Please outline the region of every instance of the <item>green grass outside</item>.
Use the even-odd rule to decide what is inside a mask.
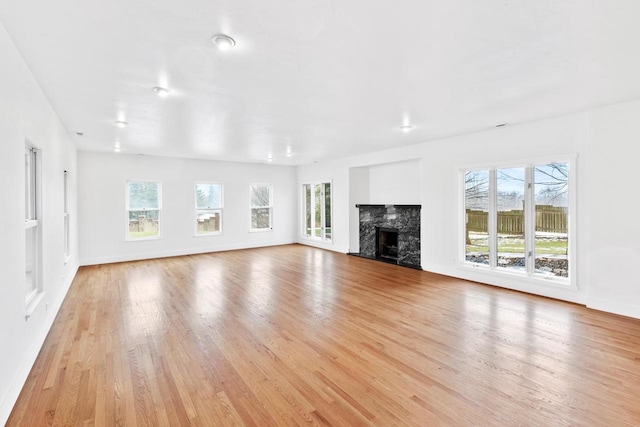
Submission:
[[[536,241],[535,248],[535,252],[539,255],[543,254],[550,255],[566,255],[567,251],[567,241],[560,239],[540,239]],[[498,246],[498,252],[503,253],[525,253],[524,240],[520,237],[504,237],[499,239]],[[466,244],[466,252],[488,253],[489,251],[486,237],[485,239],[471,239],[471,244]]]

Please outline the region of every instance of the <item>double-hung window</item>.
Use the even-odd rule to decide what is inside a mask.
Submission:
[[[196,216],[195,233],[197,236],[204,235],[218,234],[222,232],[223,186],[219,183],[195,183],[195,210]]]
[[[303,228],[302,232],[304,237],[330,241],[332,240],[332,228],[331,224],[332,212],[332,199],[331,182],[317,182],[313,183],[306,183],[302,185],[303,213]]]
[[[25,268],[26,272],[25,279],[25,298],[27,307],[32,302],[40,290],[40,195],[40,184],[39,151],[32,147],[26,145],[25,150]]]
[[[572,241],[573,237],[570,226],[570,215],[573,210],[570,193],[573,184],[570,172],[570,161],[560,162],[544,162],[497,168],[488,168],[464,171],[464,258],[466,263],[478,267],[483,266],[497,272],[509,272],[525,274],[529,276],[568,282],[573,270]]]
[[[272,229],[273,199],[273,188],[271,184],[250,184],[250,202],[251,220],[250,231],[267,231]]]
[[[161,208],[162,204],[161,195],[161,183],[153,181],[128,181],[126,188],[127,230],[127,240],[153,239],[161,237]]]
[[[69,260],[71,251],[70,244],[70,191],[69,173],[65,169],[63,177],[63,211],[64,233],[64,257],[65,263]]]

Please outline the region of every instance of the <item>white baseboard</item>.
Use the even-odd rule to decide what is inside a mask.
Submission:
[[[47,310],[47,316],[38,334],[22,360],[22,364],[17,370],[6,394],[0,404],[0,425],[5,425],[34,364],[48,334],[77,273],[79,267],[76,265],[63,284],[62,290],[56,300],[52,302],[51,310]]]
[[[587,308],[593,309],[607,312],[624,316],[640,319],[640,306],[632,304],[621,303],[617,301],[612,301],[607,299],[588,297],[587,302]]]
[[[123,262],[180,256],[201,254],[208,253],[234,250],[249,249],[263,247],[278,246],[296,243],[291,241],[284,241],[265,244],[248,245],[244,244],[240,245],[227,245],[218,247],[179,249],[180,250],[162,251],[149,253],[129,254],[92,258],[84,258],[80,260],[80,265],[83,266]]]
[[[314,247],[328,250],[336,252],[345,253],[345,254],[349,252],[349,248],[341,246],[337,246],[332,243],[327,243],[313,239],[303,238],[298,238],[297,243],[302,245]]]
[[[498,287],[542,296],[579,304],[585,304],[586,298],[584,293],[572,288],[565,289],[559,286],[549,285],[540,281],[532,282],[526,278],[522,278],[512,275],[499,276],[494,273],[486,272],[479,270],[454,266],[450,267],[432,264],[427,264],[423,263],[422,268],[426,271]]]

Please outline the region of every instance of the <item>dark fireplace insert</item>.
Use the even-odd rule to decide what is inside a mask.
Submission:
[[[380,227],[376,227],[376,239],[377,243],[376,250],[376,259],[397,263],[398,259],[398,229]]]

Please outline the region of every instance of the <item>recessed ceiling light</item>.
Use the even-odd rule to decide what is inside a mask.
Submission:
[[[169,89],[162,87],[157,86],[159,87],[154,87],[153,89],[156,94],[161,97],[165,97],[169,95],[171,92]]]
[[[403,125],[399,127],[403,132],[407,133],[414,127],[411,125]]]
[[[117,147],[114,147],[114,151],[117,153],[121,152],[121,148],[119,146],[115,146]]]
[[[118,120],[120,121],[115,121],[116,126],[123,128],[127,126],[128,124],[128,122]]]
[[[76,132],[76,135],[78,136],[82,136],[85,134],[82,132]]]
[[[228,50],[234,47],[236,43],[234,39],[224,34],[217,34],[213,36],[212,35],[211,41],[221,50]]]

